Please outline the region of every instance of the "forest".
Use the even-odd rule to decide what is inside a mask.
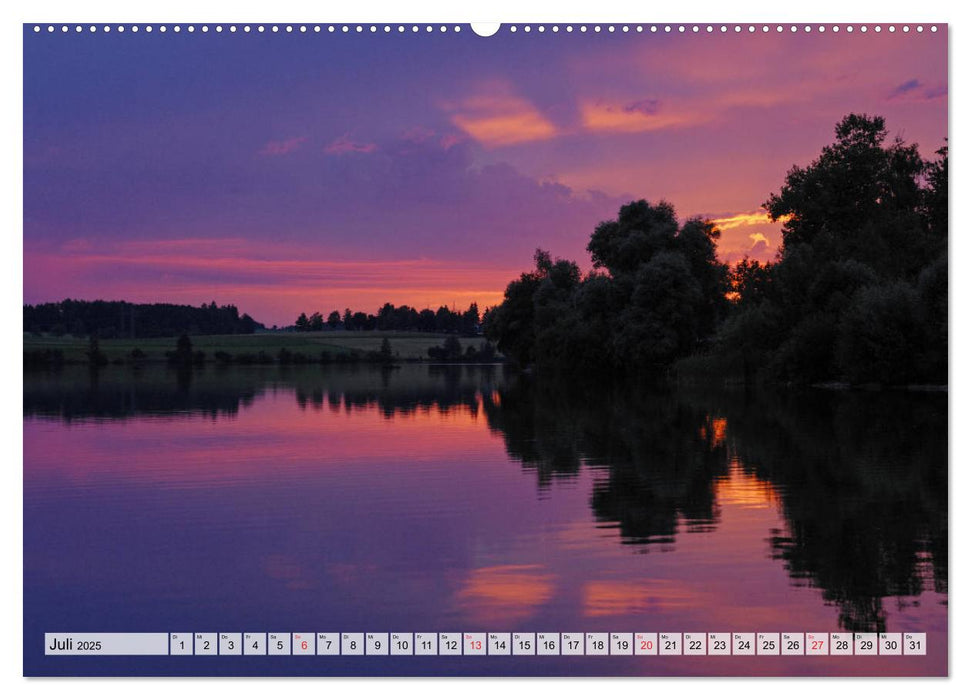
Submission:
[[[711,222],[697,217],[680,222],[670,202],[638,200],[622,206],[616,219],[599,223],[587,244],[594,268],[584,276],[576,263],[537,249],[533,269],[508,284],[502,304],[486,313],[483,330],[503,354],[522,365],[570,371],[672,375],[681,379],[808,384],[834,382],[887,385],[946,384],[948,300],[947,143],[929,161],[921,157],[917,145],[890,138],[883,117],[849,114],[836,125],[835,138],[809,165],[791,167],[778,191],[762,204],[770,220],[782,223],[782,244],[774,262],[745,259],[730,267],[715,256],[720,232]]]
[[[326,318],[318,311],[308,315],[304,312],[299,315],[293,326],[286,329],[301,332],[311,332],[329,330],[368,331],[400,331],[438,333],[457,333],[467,336],[478,335],[481,329],[481,319],[477,304],[473,301],[465,312],[441,306],[435,311],[428,308],[418,310],[407,305],[396,306],[391,303],[385,303],[375,315],[360,311],[355,312],[348,308],[342,313],[336,310],[332,311]]]
[[[196,335],[220,335],[251,334],[264,328],[263,324],[256,322],[247,314],[240,315],[237,307],[232,305],[218,306],[214,302],[197,307],[164,303],[138,304],[122,301],[84,301],[67,299],[60,302],[23,306],[24,333],[45,333],[55,336],[71,335],[79,337],[92,336],[104,339],[173,337],[185,333]]]

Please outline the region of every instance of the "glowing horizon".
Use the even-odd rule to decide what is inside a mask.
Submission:
[[[793,165],[807,165],[833,137],[833,125],[849,111],[884,115],[890,134],[918,144],[926,158],[943,144],[948,132],[946,31],[920,34],[592,35],[499,34],[485,41],[469,32],[439,36],[304,37],[115,34],[38,36],[25,27],[24,140],[24,303],[38,303],[68,298],[232,304],[267,325],[289,325],[302,312],[354,309],[374,313],[382,305],[486,307],[499,301],[507,283],[531,267],[533,249],[542,248],[591,268],[585,246],[594,228],[630,199],[668,200],[682,218],[706,216],[720,227],[719,258],[772,260],[781,242],[779,223],[769,222],[760,206]]]

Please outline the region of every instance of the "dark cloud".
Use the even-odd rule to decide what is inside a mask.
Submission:
[[[626,113],[637,113],[652,116],[657,114],[660,110],[661,104],[660,100],[654,99],[642,99],[623,105],[622,110]]]
[[[946,84],[930,86],[916,79],[911,79],[899,85],[890,92],[887,97],[888,100],[897,100],[926,101],[938,99],[947,96],[948,92]]]
[[[916,90],[922,86],[921,82],[916,79],[911,79],[899,85],[892,90],[888,96],[888,99],[896,99],[914,92]]]

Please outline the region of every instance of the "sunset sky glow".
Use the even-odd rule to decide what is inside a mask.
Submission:
[[[71,298],[233,304],[265,324],[290,324],[299,312],[350,308],[374,312],[384,301],[421,307],[497,303],[507,282],[529,266],[537,246],[591,267],[585,245],[594,227],[630,199],[669,200],[681,217],[710,216],[723,231],[718,254],[728,262],[748,255],[769,261],[780,243],[779,225],[768,222],[759,205],[781,185],[789,167],[808,164],[833,137],[833,125],[849,111],[883,115],[890,131],[931,155],[947,137],[947,33],[774,33],[737,34],[507,33],[481,39],[464,26],[461,34],[80,33],[36,35],[24,28],[24,302],[33,303]]]

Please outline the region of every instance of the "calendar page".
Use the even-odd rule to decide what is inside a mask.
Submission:
[[[948,25],[927,23],[815,24],[518,23],[98,23],[23,24],[23,675],[28,676],[773,676],[948,676]]]

